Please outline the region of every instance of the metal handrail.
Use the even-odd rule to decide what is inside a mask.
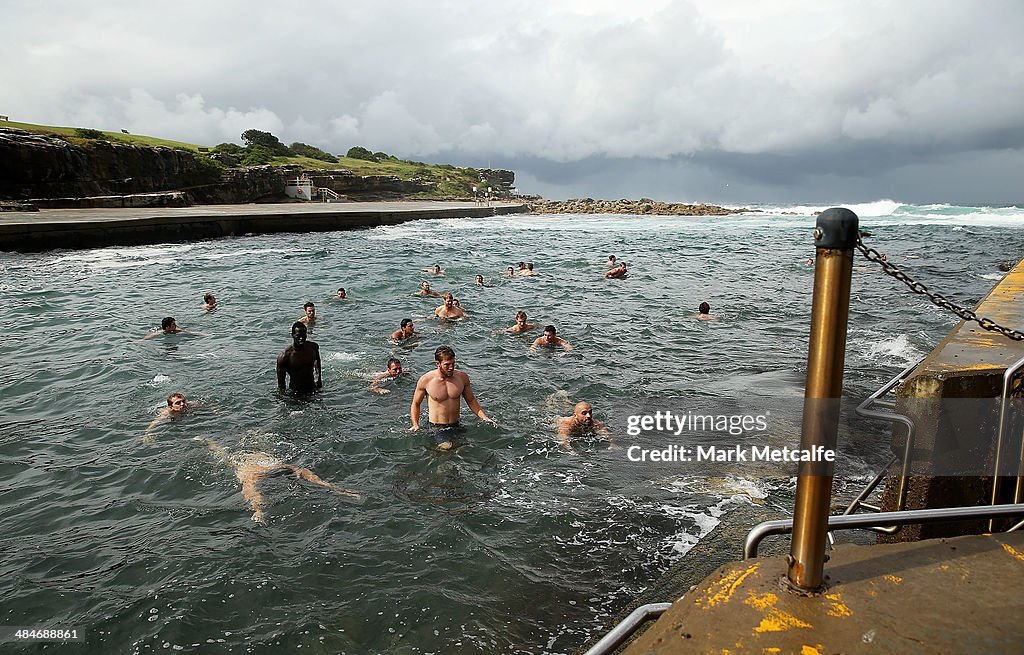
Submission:
[[[993,468],[993,479],[991,501],[994,506],[998,500],[1000,483],[1000,470],[1004,437],[1008,420],[1008,405],[1013,379],[1021,368],[1024,368],[1024,358],[1022,358],[1004,371],[996,445],[995,458]],[[1018,472],[1014,498],[1014,502],[1021,502],[1022,476],[1022,467],[1024,467],[1024,437],[1022,437],[1021,452],[1021,462],[1018,466]],[[989,529],[994,530],[994,524],[990,521]]]
[[[891,406],[888,402],[879,400],[905,379],[915,369],[921,364],[922,359],[906,368],[859,405],[854,411],[859,415],[866,418],[872,418],[902,424],[906,427],[907,432],[896,507],[897,511],[903,510],[906,503],[913,445],[916,437],[916,427],[911,417],[892,411],[878,411],[871,408],[875,405],[882,404],[886,407]]]
[[[606,655],[612,652],[632,635],[642,624],[651,619],[658,617],[671,607],[672,603],[650,603],[637,608],[618,624],[585,653],[585,655]]]
[[[828,530],[869,528],[873,526],[921,524],[949,521],[994,518],[1003,518],[1024,515],[1024,504],[1003,504],[982,506],[908,510],[866,515],[834,515],[828,517]],[[749,532],[746,538],[744,548],[744,559],[757,557],[760,542],[766,537],[771,535],[788,534],[793,530],[793,518],[760,523]]]
[[[880,509],[864,502],[876,488],[884,477],[889,468],[899,459],[894,455],[889,461],[864,488],[842,513],[846,515],[852,514],[862,507],[874,512],[880,512]],[[869,529],[886,534],[893,534],[896,529],[879,527],[868,528]],[[835,545],[835,537],[830,530],[827,534],[827,541],[830,546]]]

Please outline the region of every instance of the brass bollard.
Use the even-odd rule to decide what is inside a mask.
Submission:
[[[835,451],[836,447],[848,320],[853,254],[858,235],[858,216],[847,208],[831,208],[819,214],[815,234],[816,254],[810,337],[800,449],[806,452],[819,452],[819,448]],[[790,558],[788,560],[788,581],[800,591],[816,591],[822,588],[826,540],[834,467],[831,461],[802,461],[799,467]]]

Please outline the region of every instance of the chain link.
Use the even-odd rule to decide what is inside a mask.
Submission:
[[[912,292],[926,296],[936,306],[949,310],[964,320],[976,322],[985,330],[999,333],[1015,341],[1024,341],[1024,332],[1004,327],[987,318],[980,318],[972,311],[957,305],[938,292],[930,292],[925,285],[912,279],[897,266],[888,262],[878,251],[865,245],[859,235],[856,246],[867,259],[880,265],[884,272],[905,284]]]

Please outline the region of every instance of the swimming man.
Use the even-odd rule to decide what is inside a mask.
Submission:
[[[400,329],[391,334],[391,339],[394,340],[399,341],[410,338],[419,334],[415,330],[414,324],[412,318],[404,318],[400,324]]]
[[[382,388],[380,384],[386,381],[396,379],[403,374],[403,369],[400,361],[396,358],[390,358],[387,363],[387,370],[379,373],[374,376],[369,387],[369,391],[383,395],[391,393],[389,389]]]
[[[444,304],[435,309],[435,317],[442,319],[455,319],[465,317],[465,311],[461,306],[457,304],[453,295],[449,292],[443,295],[444,300]]]
[[[362,498],[357,492],[339,487],[324,480],[308,469],[285,463],[276,457],[266,452],[252,452],[231,456],[218,444],[211,439],[195,437],[196,440],[204,442],[222,463],[235,469],[236,476],[242,486],[242,495],[249,504],[253,512],[251,519],[261,524],[266,521],[264,509],[265,504],[262,493],[257,489],[257,483],[266,477],[276,477],[282,475],[289,475],[326,488],[337,494],[358,501]]]
[[[589,434],[599,434],[609,437],[609,450],[614,446],[609,432],[603,423],[593,418],[593,408],[589,403],[581,401],[574,406],[574,412],[572,416],[556,418],[557,435],[564,448],[574,454],[578,454],[571,444],[572,438]]]
[[[520,310],[515,313],[515,324],[505,329],[504,332],[523,332],[534,329],[537,325],[527,322],[527,315],[525,311]]]
[[[420,290],[414,294],[420,296],[429,296],[438,297],[442,296],[442,294],[432,290],[430,288],[429,282],[423,281],[420,286]]]
[[[167,406],[161,410],[159,414],[149,423],[145,430],[143,441],[147,443],[152,443],[154,439],[151,433],[158,424],[166,420],[179,420],[189,408],[193,405],[187,401],[183,393],[177,392],[169,394],[166,400]]]
[[[698,320],[707,321],[713,320],[717,320],[717,316],[712,315],[710,312],[710,305],[706,301],[699,304],[698,314],[692,316]]]
[[[620,261],[616,267],[609,270],[604,274],[604,278],[620,278],[625,276],[627,272],[627,267],[625,261]]]
[[[173,317],[165,317],[161,322],[161,326],[160,330],[151,333],[143,337],[143,340],[151,339],[157,336],[171,334],[189,334],[201,336],[206,336],[202,333],[189,331],[182,329],[177,326],[176,321]]]
[[[556,328],[552,325],[546,325],[543,331],[543,336],[537,338],[531,346],[531,349],[536,349],[541,346],[553,348],[562,347],[565,352],[572,351],[572,346],[565,340],[556,335]]]
[[[316,322],[316,309],[314,303],[308,302],[303,305],[304,311],[304,316],[298,319],[298,321],[310,327]]]

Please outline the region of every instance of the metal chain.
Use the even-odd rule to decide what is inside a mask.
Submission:
[[[865,245],[860,235],[855,245],[868,260],[879,264],[885,273],[904,283],[912,292],[926,296],[934,305],[948,310],[954,313],[964,320],[976,322],[985,330],[999,333],[1015,341],[1024,341],[1024,332],[1004,327],[987,318],[980,318],[971,310],[958,306],[941,294],[929,291],[925,285],[912,279],[897,266],[888,262],[878,251]]]

